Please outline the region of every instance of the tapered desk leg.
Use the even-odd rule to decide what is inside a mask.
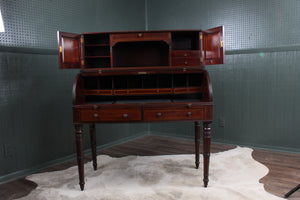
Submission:
[[[77,160],[79,176],[79,183],[81,190],[84,190],[84,183],[85,185],[84,178],[84,163],[83,156],[84,158],[83,151],[83,127],[80,123],[80,125],[75,125],[76,142],[77,152]]]
[[[90,127],[90,136],[91,148],[92,154],[93,166],[94,170],[97,170],[97,159],[96,144],[96,137],[95,124],[91,124]]]
[[[196,169],[200,168],[199,167],[199,158],[200,150],[199,152],[200,146],[200,132],[201,128],[200,121],[195,121],[195,161]]]
[[[204,187],[207,187],[209,179],[208,180],[209,173],[209,169],[210,153],[211,135],[211,122],[206,122],[204,123],[203,138],[203,148],[204,166],[204,177],[203,179],[204,183]]]

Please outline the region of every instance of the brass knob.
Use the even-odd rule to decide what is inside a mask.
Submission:
[[[141,33],[139,33],[138,36],[141,37],[144,35]]]
[[[96,109],[99,107],[96,105],[94,105],[93,108]]]
[[[187,108],[191,108],[192,104],[187,104],[186,108],[187,106]]]
[[[126,113],[124,113],[123,116],[123,118],[128,118],[128,114]]]
[[[94,113],[93,116],[94,118],[98,118],[99,115],[96,113]]]
[[[158,117],[161,117],[162,115],[162,113],[158,112],[160,113],[156,113],[157,118]]]
[[[188,117],[192,115],[192,113],[191,112],[187,112],[187,115]]]

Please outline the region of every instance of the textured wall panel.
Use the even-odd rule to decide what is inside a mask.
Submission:
[[[78,33],[92,31],[109,31],[115,29],[129,30],[134,29],[140,30],[144,28],[144,1],[130,0],[128,5],[121,0],[8,0],[0,0],[0,8],[4,18],[6,33],[0,33],[0,156],[0,182],[4,181],[17,175],[25,176],[28,170],[35,169],[75,153],[75,144],[74,130],[72,122],[72,85],[78,70],[62,70],[58,68],[58,57],[52,49],[57,49],[56,30]],[[141,134],[148,130],[148,124],[103,124],[97,127],[97,145],[105,145]],[[89,135],[84,134],[85,148],[89,148]],[[88,129],[86,125],[85,133]]]
[[[125,1],[121,0],[0,0],[0,7],[3,17],[5,29],[5,33],[0,33],[0,45],[14,47],[26,47],[50,49],[56,49],[57,45],[56,30],[77,33],[86,32],[102,31],[125,30],[143,30],[145,25],[145,19],[144,12],[145,8],[144,1],[136,0],[129,0]]]
[[[187,29],[200,28],[205,29],[221,25],[225,25],[225,48],[231,54],[225,56],[226,60],[224,65],[206,66],[210,73],[214,91],[214,110],[213,139],[230,143],[251,145],[296,151],[300,152],[300,134],[300,126],[297,121],[300,117],[300,68],[299,64],[300,28],[300,1],[296,0],[283,1],[279,0],[255,0],[251,1],[243,0],[206,1],[190,0],[183,1],[177,0],[150,0],[148,4],[148,29]],[[194,137],[189,133],[181,132],[175,128],[180,126],[173,123],[174,127],[166,127],[162,129],[164,134],[188,137]],[[159,133],[159,125],[151,125],[151,130]],[[221,127],[217,122],[220,118],[225,120],[225,126]],[[188,125],[183,125],[189,130]]]
[[[20,47],[48,48],[56,48],[56,31],[61,30],[73,32],[79,32],[91,29],[93,22],[94,24],[93,18],[94,10],[92,4],[95,1],[87,0],[89,1],[79,0],[74,1],[72,0],[42,0],[44,1],[36,0],[0,0],[0,6],[3,17],[5,29],[5,33],[0,33],[0,44],[5,46]]]
[[[149,29],[169,29],[198,28],[205,29],[221,25],[225,25],[225,32],[226,50],[232,50],[241,49],[275,47],[289,45],[300,45],[300,34],[299,30],[300,22],[300,0],[294,0],[285,1],[281,0],[253,0],[249,1],[245,0],[225,0],[221,1],[217,0],[204,1],[192,0],[187,0],[183,1],[179,0],[152,0],[148,2],[148,25]]]

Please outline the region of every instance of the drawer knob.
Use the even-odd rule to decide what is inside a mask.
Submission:
[[[128,118],[128,114],[126,113],[124,113],[123,116],[123,118]]]
[[[162,113],[158,112],[160,113],[156,113],[157,118],[158,117],[161,117],[162,115]]]
[[[185,61],[184,64],[188,64],[188,61]]]
[[[191,108],[192,104],[187,104],[187,108]]]
[[[188,117],[192,115],[192,113],[191,112],[187,112],[187,115]]]
[[[93,116],[94,118],[98,118],[99,115],[96,113],[94,113]]]
[[[184,53],[185,58],[187,55],[187,53]]]
[[[96,109],[99,107],[96,105],[94,105],[93,108]]]
[[[142,37],[143,35],[144,34],[140,33],[139,32],[138,37]]]

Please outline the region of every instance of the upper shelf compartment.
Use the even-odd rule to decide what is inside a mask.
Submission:
[[[136,67],[159,66],[169,66],[169,49],[171,42],[171,34],[168,32],[137,32],[135,33],[127,33],[111,34],[110,41],[110,45],[112,48],[112,67]]]
[[[199,31],[179,31],[177,32],[172,32],[172,49],[173,51],[178,50],[199,50],[200,46],[199,39]]]
[[[170,45],[171,41],[171,36],[170,32],[137,32],[135,33],[125,33],[111,34],[110,40],[110,44],[113,48],[114,46],[114,45],[120,42],[132,42],[151,41],[163,41],[169,45]]]
[[[58,31],[59,63],[61,68],[80,68],[84,69],[107,68],[119,68],[131,67],[136,70],[140,70],[144,67],[181,67],[184,69],[191,67],[198,67],[202,68],[205,65],[224,64],[224,56],[223,27],[221,26],[204,31],[198,30],[174,30],[130,32],[103,32],[76,34],[66,33]]]

